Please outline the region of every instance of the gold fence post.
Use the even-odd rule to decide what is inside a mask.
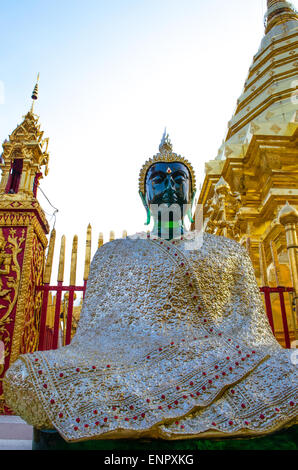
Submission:
[[[298,223],[298,211],[287,202],[284,207],[280,211],[278,217],[280,223],[284,226],[286,234],[287,249],[288,253],[291,276],[294,290],[294,306],[295,310],[294,315],[294,319],[295,339],[298,339],[297,325],[298,293],[298,266],[297,253],[298,245],[296,227]]]
[[[102,248],[101,247],[103,244],[104,239],[103,238],[103,233],[101,232],[99,233],[98,242],[98,248]]]
[[[91,258],[91,247],[92,229],[90,223],[87,228],[86,240],[85,259],[84,275],[83,280],[86,281],[88,280],[90,268]]]
[[[64,280],[65,255],[65,250],[66,238],[64,234],[61,238],[60,250],[59,259],[58,273],[57,278],[58,285],[62,285]],[[62,295],[62,290],[57,296],[56,300],[57,304],[56,315],[57,315],[56,320],[58,322],[57,316],[59,319],[59,323],[57,327],[58,331],[57,334],[59,338],[59,331],[61,327],[60,322],[61,303]],[[65,301],[63,298],[63,306],[62,310],[63,314],[62,321],[63,326],[62,333],[62,345],[65,345],[66,323],[66,316]],[[58,309],[58,302],[59,304],[59,312]]]
[[[65,256],[65,235],[63,235],[61,239],[60,251],[59,262],[58,272],[57,281],[59,282],[63,282],[64,278],[64,274]]]
[[[43,280],[44,285],[49,285],[51,280],[54,252],[55,246],[56,232],[54,228],[51,233],[50,238],[47,256],[45,267],[44,271]],[[41,320],[44,324],[45,328],[51,325],[52,321],[53,310],[52,303],[52,296],[48,290],[45,290],[43,294],[44,298],[43,301],[45,306],[45,310],[43,311],[43,315],[45,315],[45,318]]]
[[[75,286],[76,282],[77,259],[78,243],[78,237],[76,234],[73,239],[72,251],[71,255],[71,259],[70,278],[70,286]]]
[[[259,253],[260,271],[262,283],[263,286],[269,286],[268,278],[267,273],[267,266],[265,252],[264,246],[262,241],[259,244]]]
[[[247,237],[245,242],[245,246],[249,256],[252,261],[252,256],[251,241],[250,237]]]
[[[63,319],[62,317],[63,325],[63,330],[60,323],[61,308],[62,290],[62,286],[64,278],[65,249],[65,238],[64,234],[61,238],[59,258],[58,274],[57,277],[58,289],[55,298],[55,302],[54,325],[54,330],[53,347],[54,349],[61,345],[61,340],[59,333],[62,329],[63,336],[65,331],[65,312],[63,309]]]
[[[277,251],[275,243],[272,241],[271,240],[270,245],[271,255],[274,268],[274,269],[276,284],[277,288],[280,284],[280,280],[281,278],[280,271],[280,265],[279,263]]]
[[[72,336],[72,327],[73,311],[74,301],[76,297],[74,289],[76,284],[77,257],[78,247],[78,237],[76,234],[73,238],[72,250],[71,255],[70,282],[69,280],[70,286],[68,301],[67,313],[66,328],[65,343],[66,345],[70,344]]]
[[[48,251],[45,269],[44,274],[44,283],[46,284],[50,284],[52,269],[54,252],[56,236],[56,232],[55,229],[53,229],[50,236],[49,246]]]

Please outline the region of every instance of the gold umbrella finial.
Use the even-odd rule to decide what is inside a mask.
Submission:
[[[38,87],[40,74],[38,72],[37,79],[37,80],[31,96],[31,97],[33,101],[32,102],[31,111],[33,114],[34,102],[34,101],[38,99],[38,93],[39,89]]]

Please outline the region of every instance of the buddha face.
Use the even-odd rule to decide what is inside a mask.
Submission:
[[[191,178],[188,168],[183,163],[177,162],[159,162],[152,165],[149,169],[146,176],[146,201],[149,207],[154,204],[157,205],[165,204],[169,207],[173,204],[178,204],[181,208],[185,205],[190,203],[191,197]]]

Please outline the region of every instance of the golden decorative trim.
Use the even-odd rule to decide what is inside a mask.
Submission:
[[[24,230],[21,238],[18,239],[15,235],[15,230],[11,228],[7,241],[2,236],[2,249],[0,255],[0,267],[4,264],[5,268],[0,272],[8,277],[6,284],[9,289],[2,289],[2,279],[0,279],[0,284],[1,290],[0,294],[5,300],[9,301],[6,312],[0,319],[0,336],[5,345],[4,358],[9,356],[10,352],[9,344],[11,341],[11,336],[9,332],[6,328],[6,325],[10,324],[11,320],[10,316],[17,302],[19,290],[19,284],[21,272],[17,257],[22,250],[21,246],[25,240],[24,235]],[[2,375],[5,365],[5,361],[4,364],[0,364],[0,376]],[[4,251],[8,244],[12,254],[7,253]],[[12,270],[16,273],[16,278],[9,275]],[[13,298],[10,297],[13,290]]]
[[[16,312],[14,329],[13,334],[12,345],[10,359],[10,365],[18,358],[20,349],[24,326],[25,316],[25,306],[27,298],[27,286],[29,282],[31,271],[31,256],[33,247],[33,243],[34,231],[32,226],[28,226],[26,237],[26,242],[23,261],[21,279],[19,285],[19,290],[20,294],[18,298],[17,310]]]
[[[23,331],[20,348],[20,354],[37,351],[39,339],[39,334],[40,318],[42,302],[42,291],[36,291],[36,286],[42,284],[44,261],[44,248],[34,232],[31,259],[31,265],[29,282],[27,286],[27,299],[25,303],[24,322]]]
[[[18,158],[26,159],[30,162],[30,166],[36,165],[37,172],[41,171],[41,167],[45,165],[45,176],[48,172],[49,153],[48,155],[48,138],[43,138],[44,132],[40,130],[39,117],[30,110],[24,117],[23,123],[19,124],[9,137],[9,140],[3,143],[3,151],[2,158],[4,162],[4,165],[12,160],[17,151]],[[23,190],[26,188],[21,186],[20,189]]]
[[[46,218],[44,213],[37,200],[33,199],[30,197],[26,200],[24,195],[16,194],[11,195],[9,194],[1,194],[0,206],[0,210],[5,210],[10,211],[15,210],[17,215],[23,213],[18,211],[28,210],[29,211],[35,211],[38,215],[44,225],[47,232],[47,234],[49,230],[49,226]]]
[[[47,238],[44,231],[39,222],[36,216],[33,212],[28,212],[20,213],[7,210],[7,212],[2,212],[0,208],[0,226],[33,226],[36,233],[41,242],[45,248],[47,246],[48,242]]]

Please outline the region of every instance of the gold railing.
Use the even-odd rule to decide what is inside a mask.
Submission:
[[[56,232],[54,228],[51,232],[43,279],[43,285],[38,288],[43,291],[43,300],[41,312],[39,349],[50,349],[69,344],[76,330],[80,315],[82,304],[90,269],[91,259],[92,237],[92,229],[89,223],[86,234],[83,285],[76,285],[78,252],[78,236],[74,234],[72,244],[69,279],[69,285],[64,284],[66,240],[65,234],[61,237],[57,278],[57,285],[50,285],[51,281],[56,240]],[[99,232],[97,247],[99,248],[104,244],[103,234]],[[74,304],[77,298],[77,291],[82,295],[79,305]],[[109,241],[115,240],[115,233],[111,231],[109,237]],[[127,232],[123,231],[122,237],[127,238]]]

